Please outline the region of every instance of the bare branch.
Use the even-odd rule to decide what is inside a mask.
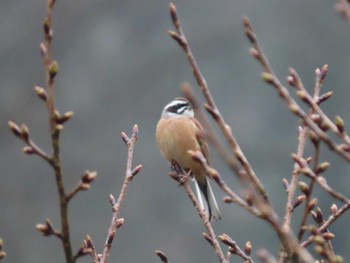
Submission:
[[[230,147],[232,152],[242,166],[246,173],[251,183],[259,194],[266,200],[268,200],[267,192],[266,193],[262,184],[259,179],[256,175],[252,167],[243,153],[236,139],[233,135],[230,126],[226,123],[217,107],[208,87],[207,83],[200,70],[192,52],[189,45],[186,37],[183,32],[177,12],[175,5],[172,2],[170,5],[170,12],[173,23],[175,27],[176,31],[170,31],[169,33],[172,38],[178,43],[183,50],[186,55],[189,62],[192,68],[194,76],[198,84],[208,103],[206,109],[212,116],[217,123],[220,128]]]
[[[188,183],[187,179],[182,185],[192,202],[197,211],[197,212],[201,219],[207,231],[204,236],[208,235],[208,236],[211,241],[210,243],[219,259],[221,263],[228,263],[228,261],[225,256],[221,249],[216,236],[212,227],[205,212],[201,207],[191,188]]]
[[[348,2],[346,1],[348,0],[338,0],[336,4],[335,3],[335,8],[336,10],[348,23],[350,26],[350,7]]]
[[[99,262],[105,263],[109,254],[113,240],[115,235],[116,229],[122,225],[125,220],[119,217],[120,209],[122,203],[126,195],[127,189],[130,183],[134,177],[141,169],[140,164],[135,171],[132,167],[134,148],[138,138],[138,127],[136,124],[133,128],[131,137],[130,138],[124,133],[122,133],[122,138],[126,145],[127,146],[128,154],[126,166],[126,174],[119,196],[117,202],[112,194],[110,196],[110,200],[112,207],[113,214],[110,226],[109,227],[107,237],[102,254],[100,255]]]
[[[324,130],[319,127],[302,109],[297,103],[290,95],[287,89],[283,86],[271,67],[260,46],[256,37],[249,19],[246,16],[243,20],[244,25],[246,34],[252,46],[251,53],[258,61],[261,65],[263,69],[262,78],[265,82],[274,87],[280,96],[286,103],[290,111],[302,120],[305,125],[309,128],[332,150],[350,163],[350,155],[341,147],[333,142]]]

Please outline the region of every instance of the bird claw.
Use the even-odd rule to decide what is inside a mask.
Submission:
[[[187,181],[188,177],[191,175],[191,171],[189,171],[189,172],[185,174],[180,178],[179,183],[180,181],[179,186],[180,186],[184,185]]]

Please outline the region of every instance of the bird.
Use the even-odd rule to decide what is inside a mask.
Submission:
[[[220,213],[214,194],[210,185],[209,178],[202,165],[193,159],[191,153],[200,151],[206,159],[209,165],[209,152],[207,144],[203,134],[203,128],[197,119],[195,119],[192,105],[186,98],[175,98],[166,105],[163,110],[160,118],[156,127],[156,141],[161,154],[171,165],[176,164],[184,171],[193,177],[197,196],[201,207],[204,211],[204,207],[201,194],[202,193],[206,201],[208,210],[208,217],[209,221],[221,219]]]

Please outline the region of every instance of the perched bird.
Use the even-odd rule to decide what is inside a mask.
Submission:
[[[207,203],[209,221],[220,219],[220,213],[206,173],[201,164],[193,160],[189,152],[190,151],[200,151],[209,163],[209,156],[208,147],[203,134],[203,129],[201,125],[194,117],[194,112],[192,106],[189,101],[184,98],[175,98],[164,107],[159,121],[156,128],[156,140],[162,156],[171,164],[176,163],[185,171],[190,173],[194,178],[196,190],[202,209],[204,209],[201,193],[201,191]]]

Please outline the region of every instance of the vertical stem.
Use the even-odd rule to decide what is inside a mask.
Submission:
[[[55,121],[54,87],[54,79],[57,72],[57,66],[52,58],[52,11],[56,0],[48,0],[47,9],[47,15],[44,22],[44,46],[45,50],[43,51],[46,80],[46,85],[48,96],[47,101],[47,105],[49,113],[49,122],[53,154],[50,163],[54,170],[57,188],[59,196],[60,208],[62,243],[64,250],[66,261],[68,263],[74,263],[75,259],[73,255],[70,239],[68,212],[68,200],[66,196],[64,185],[63,176],[60,158],[60,147],[59,142],[61,126],[57,125]]]

